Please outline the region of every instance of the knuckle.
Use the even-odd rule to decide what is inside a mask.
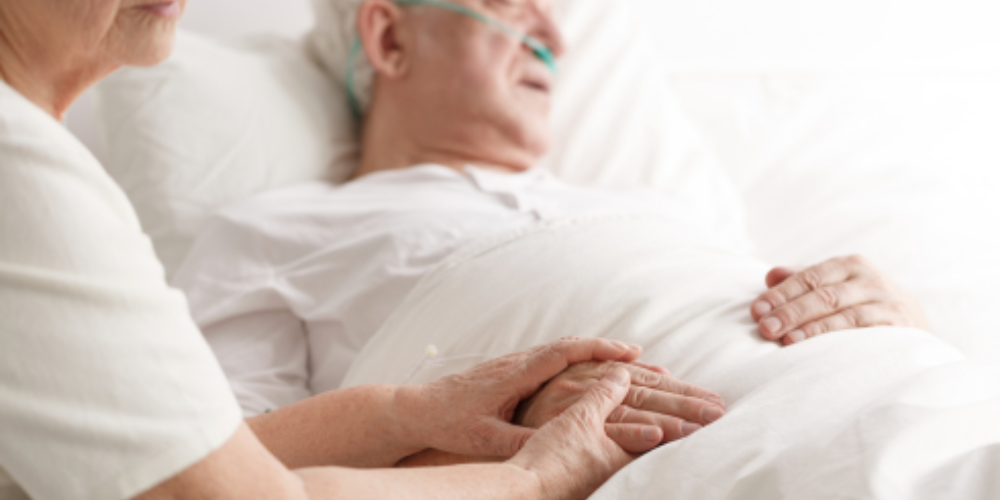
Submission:
[[[620,405],[615,408],[609,416],[607,421],[611,423],[622,423],[626,421],[632,411],[631,409],[624,405]]]
[[[827,319],[824,321],[818,321],[805,326],[801,329],[807,338],[813,338],[830,332],[831,328]]]
[[[633,387],[630,388],[627,398],[626,396],[626,404],[634,408],[643,408],[650,398],[652,393],[650,390],[642,387]]]
[[[774,308],[779,307],[788,302],[789,298],[788,293],[780,286],[769,290],[760,296],[760,299],[769,304]]]
[[[634,370],[633,377],[634,382],[640,384],[648,386],[659,386],[663,379],[663,375],[643,368]]]
[[[612,388],[604,384],[599,384],[594,387],[590,393],[591,394],[595,404],[599,404],[602,405],[615,400],[615,394]]]
[[[807,269],[798,275],[799,280],[808,290],[813,291],[819,289],[822,285],[822,276],[814,269]]]
[[[863,325],[863,320],[860,311],[856,308],[852,308],[846,310],[841,313],[841,317],[843,318],[846,325],[848,329],[861,328]]]
[[[840,309],[841,305],[841,299],[839,293],[838,293],[830,288],[823,287],[815,291],[817,297],[823,306],[828,311],[835,311]]]

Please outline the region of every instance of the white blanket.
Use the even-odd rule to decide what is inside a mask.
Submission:
[[[359,356],[343,384],[423,382],[464,369],[480,361],[569,335],[608,337],[645,345],[645,360],[668,367],[676,376],[718,392],[730,404],[728,416],[685,440],[667,445],[637,461],[612,479],[593,498],[792,499],[875,498],[898,499],[1000,499],[1000,367],[971,363],[960,352],[922,330],[886,328],[840,332],[785,349],[760,338],[748,312],[749,303],[763,288],[764,264],[723,250],[695,228],[657,218],[594,215],[541,224],[488,239],[459,252],[427,276]],[[437,347],[444,362],[420,362],[430,344]]]

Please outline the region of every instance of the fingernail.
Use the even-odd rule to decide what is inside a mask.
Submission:
[[[630,346],[627,344],[623,342],[619,341],[611,341],[615,346],[622,350],[627,351],[631,350]]]
[[[701,429],[702,429],[702,426],[688,422],[683,422],[681,428],[682,432],[684,436],[688,436]]]
[[[701,415],[702,421],[709,424],[714,422],[718,420],[724,416],[725,412],[719,408],[715,407],[706,407],[701,411]]]
[[[764,320],[761,324],[761,328],[766,331],[770,333],[775,334],[779,332],[782,328],[782,324],[779,318],[771,317]]]
[[[760,316],[764,316],[772,311],[772,306],[767,302],[762,300],[754,303],[752,307],[753,311]]]
[[[788,336],[792,341],[794,343],[798,343],[803,341],[807,338],[803,331],[799,330],[796,330],[788,334]]]
[[[661,440],[661,435],[659,429],[655,427],[648,426],[641,429],[641,436],[643,440],[652,442]]]
[[[627,371],[621,368],[617,368],[607,375],[605,378],[615,384],[623,387],[628,385],[629,379],[629,375]]]

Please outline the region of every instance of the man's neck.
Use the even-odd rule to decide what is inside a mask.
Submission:
[[[461,171],[470,166],[507,173],[517,173],[519,169],[486,161],[482,158],[468,157],[456,152],[431,148],[416,142],[408,132],[398,125],[398,121],[390,117],[378,115],[378,111],[372,111],[364,123],[361,139],[361,156],[358,167],[351,178],[355,179],[377,171],[396,170],[423,164],[434,164]]]

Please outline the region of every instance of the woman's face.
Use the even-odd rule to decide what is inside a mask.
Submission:
[[[123,65],[151,65],[165,59],[172,49],[176,25],[188,0],[1,0],[0,5],[0,20],[6,43],[17,52],[30,55],[34,62],[54,66],[53,70],[89,72],[99,68],[111,69]]]

